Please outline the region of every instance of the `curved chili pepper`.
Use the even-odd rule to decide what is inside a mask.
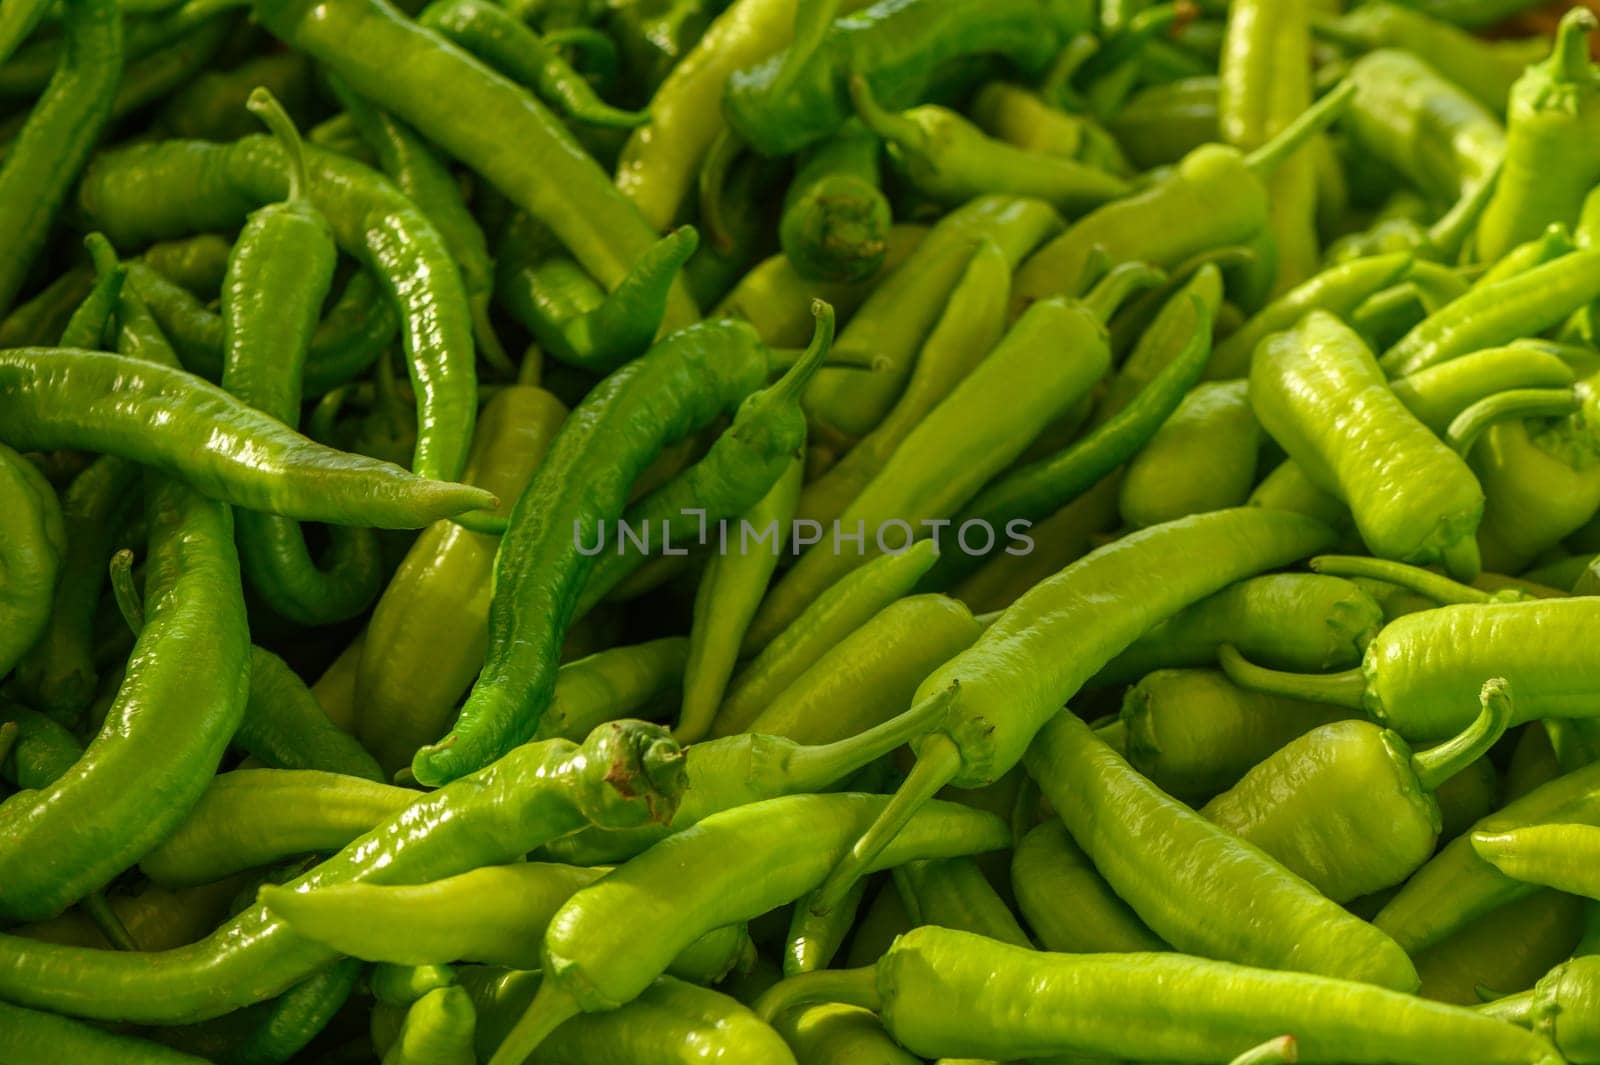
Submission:
[[[231,503],[299,519],[395,528],[417,527],[437,518],[493,504],[492,496],[482,490],[423,479],[389,464],[319,446],[198,378],[153,364],[133,365],[119,356],[66,349],[17,349],[0,353],[0,412],[6,441],[28,448],[87,447],[157,466]],[[180,403],[191,415],[183,424],[167,420],[163,413]]]
[[[17,1065],[41,1065],[66,1059],[86,1065],[203,1065],[205,1060],[131,1035],[113,1033],[99,1027],[57,1015],[0,1002],[0,1052]]]
[[[662,729],[640,723],[617,723],[597,729],[581,746],[558,740],[520,747],[487,769],[427,795],[290,884],[306,891],[324,884],[427,882],[484,865],[505,863],[589,822],[621,827],[671,815],[681,783],[681,755]],[[8,1001],[100,1019],[121,1019],[166,1024],[202,1020],[245,1007],[284,990],[334,961],[337,954],[296,936],[258,904],[245,910],[198,943],[157,953],[137,955],[44,944],[0,935],[0,992]]]
[[[192,1025],[158,1030],[155,1037],[176,1048],[204,1055],[205,1060],[256,1062],[291,1060],[327,1027],[353,994],[365,967],[357,960],[343,959],[302,981],[277,998],[222,1017]]]
[[[983,86],[970,103],[972,118],[989,136],[1029,152],[1077,160],[1122,177],[1134,172],[1119,143],[1089,115],[1065,111],[1052,106],[1036,94],[1016,84],[996,81]]]
[[[648,711],[645,716],[655,716],[661,696],[672,693],[684,675],[688,648],[684,637],[666,637],[640,644],[608,648],[564,664],[559,671],[550,707],[541,720],[535,738],[581,739],[600,724]]]
[[[119,6],[110,0],[71,0],[63,5],[63,36],[60,60],[41,96],[8,146],[0,174],[0,230],[12,250],[0,272],[0,309],[9,309],[45,241],[56,214],[111,115],[113,100],[123,73],[123,28]]]
[[[342,0],[333,4],[311,4],[295,0],[259,0],[254,13],[267,29],[336,72],[349,86],[482,175],[511,200],[553,231],[584,267],[604,285],[615,286],[656,235],[612,185],[602,170],[531,94],[444,42],[435,32],[410,21],[382,0]],[[681,326],[694,319],[693,304],[679,287],[669,305],[669,322]],[[463,112],[479,116],[479,122],[461,123]]]
[[[885,1031],[881,1022],[870,1011],[835,1003],[817,1003],[786,1011],[772,1018],[770,1023],[789,1045],[799,1065],[820,1065],[825,1062],[873,1062],[877,1065],[917,1065],[921,1060],[900,1047]]]
[[[1118,511],[1129,525],[1143,527],[1197,513],[1243,504],[1255,480],[1262,430],[1252,410],[1244,381],[1203,383],[1194,387],[1123,471]]]
[[[1302,973],[1284,973],[1173,954],[1079,955],[1030,951],[954,930],[925,927],[907,934],[872,968],[808,974],[780,984],[756,1003],[762,1017],[817,998],[874,1009],[897,1040],[922,1056],[973,1054],[997,1059],[1067,1053],[1222,1060],[1291,1029],[1307,1061],[1401,1062],[1428,1065],[1468,1059],[1509,1065],[1552,1065],[1560,1059],[1546,1040],[1482,1015],[1363,984]],[[992,991],[1009,997],[1014,989],[1028,988],[1033,1002],[1062,1005],[1027,1011],[1026,1019],[952,1004],[985,1002]],[[1130,1031],[1119,1012],[1135,1004],[1177,1019],[1172,1025]]]
[[[1046,950],[1075,953],[1162,951],[1168,948],[1100,877],[1059,819],[1051,819],[1029,830],[1014,846],[1010,868],[1011,884],[1018,907],[1034,934]]]
[[[1600,958],[1591,955],[1572,958],[1549,971],[1531,990],[1491,1001],[1480,1008],[1483,1014],[1523,1026],[1550,1040],[1572,1065],[1591,1065],[1600,1060],[1600,1031],[1596,1031],[1593,1020],[1594,999],[1597,993],[1596,981],[1600,978]]]
[[[856,111],[868,128],[887,143],[890,155],[916,189],[940,203],[961,204],[979,194],[1005,194],[1039,199],[1070,215],[1078,215],[1127,194],[1132,187],[1126,181],[1099,168],[1070,159],[1030,152],[990,137],[957,112],[935,105],[923,105],[899,113],[885,109],[874,97],[867,77],[857,73],[850,78],[849,88]]]
[[[1317,486],[1347,502],[1366,545],[1379,557],[1425,562],[1442,559],[1455,575],[1470,579],[1480,570],[1475,535],[1483,507],[1483,492],[1468,466],[1421,425],[1391,393],[1378,364],[1357,335],[1327,312],[1313,311],[1292,331],[1266,340],[1252,362],[1249,391],[1252,405],[1263,426]],[[1407,493],[1395,490],[1402,483],[1412,487]],[[1340,411],[1340,417],[1329,419],[1330,410]]]
[[[490,1065],[506,1065],[524,1060],[561,1023],[581,1012],[614,1009],[638,997],[664,970],[671,958],[706,931],[750,918],[801,896],[816,886],[862,826],[882,811],[886,800],[876,795],[789,795],[720,812],[651,849],[572,897],[552,919],[542,947],[544,980],[535,999],[490,1060]],[[995,816],[947,803],[933,803],[917,814],[881,859],[880,867],[888,868],[914,858],[944,857],[981,852],[1003,846],[1009,833]],[[677,895],[669,907],[674,919],[662,925],[651,907],[640,907],[638,899],[662,896],[663,889]],[[689,866],[708,873],[686,886],[678,870]],[[805,832],[808,847],[792,847],[794,832]]]
[[[443,520],[427,528],[410,548],[373,610],[355,676],[356,733],[371,748],[387,773],[408,765],[418,748],[439,738],[447,729],[454,706],[481,667],[487,638],[490,590],[497,539]],[[532,478],[568,412],[550,393],[525,386],[509,386],[488,402],[481,415],[465,478],[505,500],[517,499]]]
[[[308,146],[312,202],[330,223],[341,248],[359,258],[377,277],[400,308],[410,374],[419,402],[421,431],[414,466],[424,472],[453,478],[465,463],[475,409],[469,311],[459,276],[437,231],[407,197],[377,173],[333,153]],[[254,206],[282,198],[287,188],[287,159],[273,139],[258,135],[227,144],[177,141],[140,145],[100,157],[80,185],[79,205],[120,243],[237,226]]]
[[[1600,133],[1600,73],[1589,59],[1589,36],[1598,24],[1594,13],[1579,7],[1564,15],[1547,61],[1530,66],[1511,91],[1508,109],[1504,168],[1477,229],[1477,255],[1492,263],[1518,244],[1536,237],[1551,222],[1577,223],[1585,196],[1600,177],[1600,152],[1594,148]]]
[[[101,731],[70,770],[47,787],[14,796],[4,803],[10,825],[0,860],[0,910],[15,919],[45,919],[108,882],[168,834],[199,797],[243,715],[246,701],[249,645],[228,509],[176,485],[157,481],[147,495],[147,517],[152,529],[147,579],[150,616],[135,645],[129,668]],[[40,840],[50,849],[51,863],[35,860]]]
[[[641,358],[615,372],[574,410],[513,510],[497,556],[495,594],[491,603],[488,658],[453,731],[440,742],[418,751],[412,767],[419,781],[447,781],[482,765],[533,734],[553,690],[560,643],[594,563],[583,547],[593,541],[600,522],[620,518],[632,482],[663,446],[687,435],[756,390],[766,375],[766,352],[747,325],[726,320],[705,323],[674,333]],[[624,431],[631,433],[626,454],[618,454],[611,443]]]

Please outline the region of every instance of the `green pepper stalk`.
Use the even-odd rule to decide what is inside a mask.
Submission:
[[[877,273],[884,261],[892,218],[889,202],[880,185],[878,135],[852,121],[826,141],[805,153],[787,190],[779,228],[780,244],[799,276],[811,280],[841,282],[864,281]]]
[[[1600,996],[1600,957],[1591,955],[1574,958],[1555,967],[1530,990],[1489,1002],[1479,1008],[1480,1013],[1527,1028],[1551,1041],[1571,1065],[1597,1065],[1600,1061],[1600,1030],[1595,1023],[1597,1000]],[[1560,831],[1568,826],[1550,826],[1545,829],[1530,829],[1525,832]]]
[[[811,973],[779,983],[756,1003],[763,1018],[808,1001],[840,1002],[875,1010],[897,1041],[922,1057],[969,1056],[1000,1060],[1071,1053],[1106,1057],[1222,1061],[1292,1030],[1303,1062],[1438,1065],[1466,1060],[1501,1065],[1553,1065],[1561,1059],[1544,1039],[1475,1012],[1368,985],[1302,973],[1281,972],[1171,954],[1084,955],[1037,952],[953,930],[925,926],[904,935],[873,968]],[[1128,1013],[1167,1018],[1171,1023],[1129,1029]],[[1021,997],[1037,1005],[1022,1017],[1000,1005]]]
[[[1500,738],[1512,715],[1511,686],[1498,677],[1485,682],[1479,696],[1481,712],[1458,736],[1418,754],[1397,734],[1364,721],[1342,721],[1321,726],[1294,739],[1246,773],[1232,788],[1210,800],[1200,811],[1201,815],[1261,849],[1338,903],[1395,885],[1423,864],[1433,852],[1443,823],[1434,791],[1481,756]]]
[[[1563,16],[1547,61],[1530,66],[1512,89],[1508,111],[1505,166],[1478,228],[1476,253],[1484,260],[1492,263],[1516,245],[1533,238],[1550,222],[1577,223],[1585,197],[1600,177],[1600,72],[1589,59],[1589,37],[1598,24],[1593,11],[1577,6]]]
[[[1131,192],[1129,183],[1099,168],[1068,159],[1031,152],[988,137],[978,127],[954,111],[935,105],[924,105],[902,112],[892,112],[879,105],[866,78],[858,74],[850,79],[850,92],[857,112],[869,128],[888,143],[890,155],[916,189],[940,203],[954,206],[986,192],[1041,199],[1069,215],[1078,215]]]

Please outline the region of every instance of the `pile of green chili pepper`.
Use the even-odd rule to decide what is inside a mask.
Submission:
[[[0,5],[0,904],[0,1065],[1600,1065],[1600,61],[1600,3],[1489,0],[5,0]]]

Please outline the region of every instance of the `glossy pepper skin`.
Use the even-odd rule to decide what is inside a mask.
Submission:
[[[1600,1061],[1600,1030],[1595,1023],[1597,998],[1600,994],[1600,957],[1589,955],[1563,962],[1541,978],[1532,990],[1492,1001],[1480,1008],[1482,1013],[1529,1028],[1552,1042],[1571,1065],[1594,1065]]]
[[[1017,907],[1041,945],[1048,950],[1070,953],[1161,951],[1167,947],[1105,882],[1059,819],[1051,819],[1029,830],[1015,845],[1009,873]]]
[[[456,785],[431,792],[290,884],[308,890],[324,883],[386,883],[426,882],[484,865],[508,863],[556,836],[595,822],[621,827],[671,815],[681,784],[681,755],[662,729],[637,722],[603,725],[580,746],[559,740],[527,745]],[[13,936],[0,937],[0,990],[8,1000],[85,1017],[169,1024],[216,1017],[275,995],[336,959],[337,953],[296,936],[258,903],[195,944],[143,955],[43,944]]]
[[[60,504],[52,487],[25,457],[0,444],[0,531],[0,548],[6,580],[0,591],[0,677],[9,673],[45,634],[53,616],[54,595],[64,556],[69,549]]]
[[[957,931],[924,926],[904,935],[873,968],[807,974],[777,985],[756,1004],[762,1016],[817,997],[877,1010],[895,1039],[924,1057],[972,1055],[1001,1060],[1067,1053],[1219,1062],[1292,1030],[1303,1062],[1432,1065],[1468,1060],[1505,1065],[1555,1065],[1561,1059],[1545,1039],[1479,1014],[1361,983],[1168,954],[1080,955],[1031,951]],[[1148,1012],[1173,1022],[1130,1031],[1126,1017]],[[1008,1007],[1021,996],[1039,1007],[1020,1014]]]
[[[651,229],[564,127],[527,91],[497,75],[434,32],[410,21],[382,0],[343,0],[335,4],[310,4],[292,0],[263,0],[254,11],[263,25],[297,49],[328,65],[356,91],[402,119],[453,157],[479,172],[509,199],[543,222],[604,286],[616,285],[634,259],[656,238]],[[687,324],[693,317],[692,301],[679,288],[670,315],[675,325]],[[481,117],[475,124],[458,121],[465,110]]]
[[[1071,713],[1060,713],[1040,732],[1023,763],[1096,868],[1153,931],[1177,950],[1248,964],[1355,980],[1410,992],[1418,981],[1410,959],[1387,935],[1329,901],[1311,885],[1259,849],[1171,799],[1137,773]]]
[[[488,657],[454,729],[442,741],[418,751],[412,766],[419,780],[445,782],[482,766],[533,734],[553,692],[560,645],[595,559],[581,548],[605,534],[602,524],[621,518],[632,483],[664,446],[682,438],[732,408],[761,385],[766,375],[767,354],[750,327],[730,320],[703,323],[675,333],[638,360],[613,373],[569,415],[545,459],[513,509],[496,558],[495,593],[490,605]],[[613,445],[619,437],[630,440],[627,454],[619,454]]]
[[[1500,737],[1511,714],[1509,685],[1491,680],[1482,693],[1483,712],[1463,733],[1434,749],[1415,754],[1400,736],[1364,721],[1344,721],[1321,726],[1295,739],[1250,770],[1238,783],[1200,808],[1202,815],[1270,854],[1335,901],[1342,902],[1398,884],[1432,855],[1443,823],[1433,791],[1483,754]]]
[[[151,474],[146,513],[152,530],[146,580],[147,620],[104,726],[76,764],[46,787],[14,796],[2,804],[8,826],[0,867],[6,870],[0,890],[0,911],[14,921],[50,918],[126,869],[175,828],[203,792],[244,713],[247,692],[249,643],[229,508]],[[40,862],[41,848],[53,857]]]
[[[997,54],[1032,74],[1042,73],[1062,41],[1089,27],[1089,5],[1081,0],[1000,0],[982,12],[926,0],[883,0],[862,11],[812,28],[787,49],[729,77],[723,104],[731,129],[761,154],[787,155],[836,131],[851,114],[848,80],[852,73],[865,76],[874,95],[890,107],[906,107],[921,98],[941,63],[961,56]],[[838,4],[816,4],[830,19]]]
[[[1479,569],[1475,536],[1483,505],[1483,492],[1468,466],[1412,416],[1393,395],[1375,359],[1357,335],[1332,315],[1314,310],[1291,332],[1278,335],[1258,348],[1250,369],[1250,400],[1265,429],[1319,487],[1348,503],[1366,546],[1381,557],[1420,562],[1443,560],[1457,575],[1470,580]]]
[[[1256,478],[1256,467],[1262,431],[1251,407],[1244,382],[1205,382],[1193,388],[1153,437],[1125,467],[1118,507],[1125,521],[1135,527],[1145,527],[1192,514],[1237,506],[1245,501]]]
[[[1585,197],[1600,176],[1600,73],[1589,59],[1589,37],[1597,24],[1593,12],[1577,7],[1564,15],[1548,60],[1530,66],[1512,89],[1508,109],[1505,163],[1494,192],[1478,225],[1476,251],[1483,260],[1493,262],[1517,245],[1535,238],[1550,222],[1577,224]]]

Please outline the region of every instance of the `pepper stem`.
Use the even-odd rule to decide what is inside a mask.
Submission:
[[[1328,674],[1301,674],[1278,671],[1256,665],[1245,659],[1233,645],[1225,644],[1219,648],[1219,664],[1230,681],[1247,690],[1333,705],[1359,711],[1364,709],[1366,680],[1360,667],[1341,672]]]
[[[257,86],[248,97],[246,107],[263,122],[283,147],[289,162],[289,186],[287,200],[296,201],[303,199],[310,184],[301,136],[292,119],[271,91],[264,86]]]
[[[1299,1062],[1297,1041],[1293,1035],[1284,1035],[1250,1048],[1232,1059],[1229,1065],[1294,1065]]]
[[[878,1011],[884,1002],[878,989],[876,965],[842,970],[820,970],[784,979],[771,987],[757,998],[752,1007],[755,1013],[768,1023],[787,1010],[796,1006],[819,1002],[838,1003]]]
[[[103,278],[119,267],[120,263],[116,250],[105,235],[97,231],[88,234],[83,241],[84,246],[90,255],[92,264],[97,278]]]
[[[725,129],[718,136],[709,149],[701,168],[698,183],[699,216],[713,247],[725,252],[733,250],[735,241],[727,222],[723,201],[723,192],[733,165],[745,148],[743,141],[730,130]]]
[[[115,603],[125,622],[135,636],[139,635],[144,626],[145,618],[141,594],[133,579],[133,552],[125,547],[114,554],[108,563],[109,579]]]
[[[96,890],[80,901],[79,907],[113,947],[118,951],[138,952],[140,948],[122,920],[110,906],[103,890]]]
[[[855,74],[850,78],[849,91],[858,115],[871,131],[902,150],[921,156],[927,155],[930,146],[928,133],[923,127],[903,114],[886,109],[878,103],[866,78],[860,74]]]
[[[1112,267],[1105,277],[1091,289],[1083,299],[1083,303],[1100,322],[1106,323],[1122,304],[1126,300],[1135,293],[1159,286],[1166,280],[1167,274],[1160,269],[1144,262],[1125,262]]]
[[[809,382],[831,353],[835,334],[835,310],[826,300],[813,298],[810,309],[815,321],[813,336],[800,358],[780,379],[765,390],[767,399],[779,404],[797,402]]]
[[[1300,149],[1311,137],[1324,130],[1348,108],[1356,93],[1356,86],[1346,79],[1306,109],[1270,141],[1247,156],[1244,164],[1259,178],[1266,178]]]
[[[1110,253],[1105,244],[1097,243],[1090,247],[1084,257],[1075,288],[1070,294],[1073,298],[1082,300],[1106,277],[1112,265]]]
[[[1597,24],[1596,15],[1584,6],[1570,8],[1560,21],[1551,54],[1543,65],[1543,71],[1551,80],[1570,84],[1583,81],[1594,73],[1590,63],[1589,36]]]
[[[1496,161],[1493,170],[1464,195],[1443,215],[1427,229],[1428,244],[1443,261],[1454,263],[1467,239],[1475,230],[1480,217],[1493,196],[1503,169],[1503,159]]]
[[[1476,1007],[1475,1012],[1526,1028],[1532,1024],[1536,993],[1532,990],[1529,990],[1499,998]]]
[[[869,871],[873,862],[893,840],[919,809],[958,774],[962,765],[961,750],[948,735],[935,734],[929,736],[918,753],[915,765],[876,819],[829,874],[812,898],[810,911],[817,916],[825,915],[841,902],[855,882]]]
[[[1497,742],[1512,720],[1513,704],[1509,682],[1504,678],[1492,678],[1484,683],[1480,693],[1481,711],[1472,723],[1452,739],[1412,756],[1411,767],[1422,789],[1430,792],[1435,791],[1450,778],[1483,755]]]
[[[551,972],[547,969],[533,1000],[489,1060],[488,1065],[522,1065],[556,1028],[582,1012],[578,1003],[571,993],[560,986]]]
[[[853,736],[828,744],[795,747],[789,761],[788,786],[791,791],[817,791],[917,737],[928,733],[944,717],[959,688],[952,684],[898,715]]]
[[[1446,442],[1462,456],[1467,456],[1481,434],[1497,422],[1511,418],[1564,417],[1576,411],[1581,403],[1574,389],[1510,389],[1477,401],[1454,418],[1447,429]]]
[[[1361,556],[1325,555],[1312,558],[1308,567],[1317,573],[1346,578],[1356,577],[1374,579],[1398,586],[1443,604],[1487,603],[1502,601],[1501,597],[1469,586],[1416,566],[1384,559]]]
[[[839,13],[840,0],[797,0],[792,41],[776,74],[771,82],[768,92],[770,98],[778,98],[788,94],[800,77],[805,68],[819,51],[829,29]]]

